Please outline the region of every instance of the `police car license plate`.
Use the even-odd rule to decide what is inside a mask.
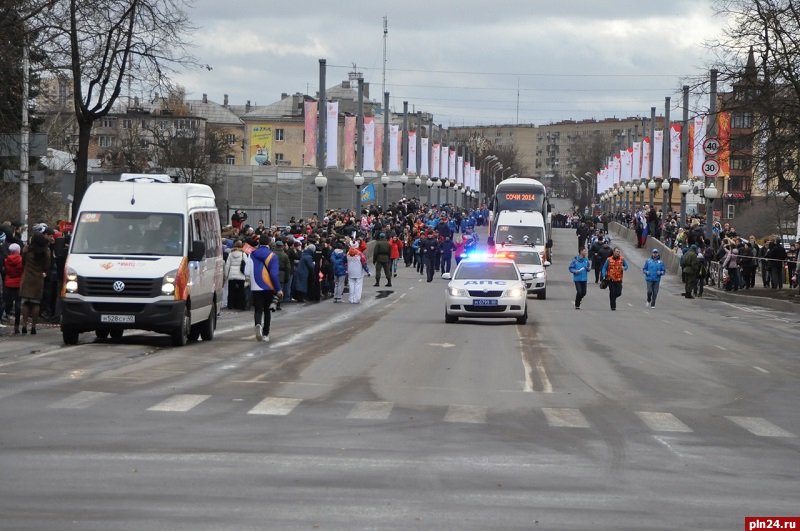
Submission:
[[[102,314],[100,320],[104,323],[135,323],[135,315],[114,315]]]
[[[497,305],[497,300],[495,299],[473,299],[473,305],[476,306],[493,306]]]

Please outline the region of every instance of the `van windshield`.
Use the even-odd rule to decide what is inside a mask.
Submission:
[[[114,254],[170,256],[182,256],[184,251],[183,236],[184,219],[181,214],[114,212],[82,212],[75,229],[71,252],[77,254]]]
[[[525,236],[529,237],[527,243],[542,247],[545,244],[544,239],[544,227],[538,226],[498,225],[495,240],[497,244],[504,242],[512,242],[518,245],[524,243]],[[510,235],[511,240],[508,239]]]

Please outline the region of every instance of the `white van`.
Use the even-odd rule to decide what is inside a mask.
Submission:
[[[523,211],[503,211],[495,215],[494,232],[494,244],[498,249],[505,245],[521,245],[532,246],[539,252],[542,262],[550,261],[550,255],[549,250],[552,245],[551,241],[547,240],[547,232],[544,217],[541,212]]]
[[[65,267],[65,280],[62,290],[62,336],[65,344],[77,344],[80,332],[94,331],[98,338],[121,338],[125,329],[139,329],[169,334],[175,347],[201,337],[205,342],[213,339],[219,305],[222,299],[223,271],[222,243],[219,218],[213,190],[204,184],[172,184],[168,175],[123,174],[119,182],[95,182],[89,186],[81,203]]]

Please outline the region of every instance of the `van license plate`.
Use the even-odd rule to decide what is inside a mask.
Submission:
[[[105,315],[101,315],[101,322],[106,323],[135,323],[135,315],[107,315],[103,314]]]
[[[497,304],[497,300],[495,299],[473,299],[473,305],[476,306],[496,306]]]

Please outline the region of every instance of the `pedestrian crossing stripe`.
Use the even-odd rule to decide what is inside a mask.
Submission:
[[[349,419],[374,420],[384,420],[388,418],[394,406],[393,402],[373,401],[363,401],[355,404],[346,417]]]
[[[278,397],[268,397],[260,402],[248,412],[248,414],[261,415],[266,415],[285,416],[292,412],[302,401],[301,399]]]
[[[694,431],[670,413],[637,411],[636,413],[640,418],[652,431],[665,432],[682,432],[686,433]]]
[[[85,409],[104,399],[116,395],[112,393],[85,391],[81,391],[50,405],[49,407],[55,409]]]
[[[726,416],[727,419],[755,435],[763,437],[779,437],[794,438],[795,435],[762,418],[758,417]]]
[[[727,420],[751,434],[760,437],[797,438],[794,434],[761,417],[733,416],[724,416]],[[635,414],[650,431],[659,432],[693,433],[695,431],[670,412],[636,411]],[[579,408],[551,408],[540,408],[549,426],[556,428],[591,428],[590,423]],[[361,401],[353,404],[346,417],[350,420],[385,420],[389,418],[396,404],[389,401]],[[453,404],[448,406],[442,421],[449,423],[486,424],[488,417],[488,408],[484,406],[461,404]],[[248,414],[257,415],[288,416],[302,403],[303,399],[283,397],[266,397],[249,410]],[[147,411],[164,412],[187,412],[207,401],[213,395],[199,394],[176,394],[147,409]],[[114,393],[87,391],[80,391],[47,406],[51,409],[86,409],[118,394]]]
[[[590,425],[579,409],[569,408],[542,408],[542,412],[544,413],[548,423],[552,427],[588,428]]]
[[[148,411],[175,412],[184,412],[189,411],[209,398],[212,395],[186,394],[177,394],[167,399],[152,407],[148,408]]]

